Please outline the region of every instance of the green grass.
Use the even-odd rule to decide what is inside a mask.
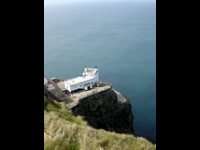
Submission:
[[[65,138],[60,139],[62,138],[59,138],[47,144],[45,144],[44,149],[45,150],[79,150],[80,148],[80,144],[76,141],[75,140],[70,138],[71,137],[63,137]]]
[[[86,122],[80,117],[76,117],[66,108],[64,103],[59,103],[51,101],[46,101],[44,112],[44,150],[155,150],[157,147],[145,139],[132,136],[133,135],[119,134],[102,130],[98,130],[88,126]]]
[[[61,103],[54,101],[46,99],[45,100],[44,107],[44,111],[49,112],[56,112],[59,117],[71,122],[78,124],[88,124],[84,121],[83,121],[82,117],[78,116],[79,117],[75,117],[71,112],[70,113],[67,107],[66,108],[65,103]]]

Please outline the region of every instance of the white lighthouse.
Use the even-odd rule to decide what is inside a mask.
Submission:
[[[93,68],[89,68],[85,67],[84,70],[84,71],[81,76],[67,80],[64,81],[64,85],[66,89],[70,92],[80,89],[84,89],[86,90],[91,89],[94,85],[96,83],[99,81],[99,69],[97,67]]]

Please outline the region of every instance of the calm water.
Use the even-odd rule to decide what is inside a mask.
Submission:
[[[100,76],[101,80],[111,82],[115,88],[129,97],[131,101],[135,118],[134,123],[136,135],[145,137],[155,143],[156,141],[156,58],[156,8],[155,3],[85,3],[83,4],[69,4],[60,6],[45,8],[45,47],[44,53],[45,55],[44,70],[46,77],[58,77],[64,79],[74,77],[81,74],[85,65],[93,67],[97,65],[100,69]]]

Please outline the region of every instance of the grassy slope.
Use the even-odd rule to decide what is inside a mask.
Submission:
[[[156,146],[147,141],[147,140],[129,135],[123,134],[118,134],[113,132],[109,132],[104,130],[98,130],[88,126],[86,122],[80,117],[76,117],[70,112],[66,108],[63,103],[57,103],[50,101],[45,101],[44,116],[44,150],[155,150]]]

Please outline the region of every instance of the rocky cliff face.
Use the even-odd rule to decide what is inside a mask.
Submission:
[[[96,93],[79,101],[79,103],[76,107],[72,108],[72,112],[76,115],[78,115],[83,116],[90,126],[91,126],[98,129],[104,129],[110,131],[114,131],[118,133],[130,133],[130,134],[134,133],[133,124],[133,115],[130,103],[129,102],[122,94],[112,89],[108,89],[108,90],[98,93]]]

